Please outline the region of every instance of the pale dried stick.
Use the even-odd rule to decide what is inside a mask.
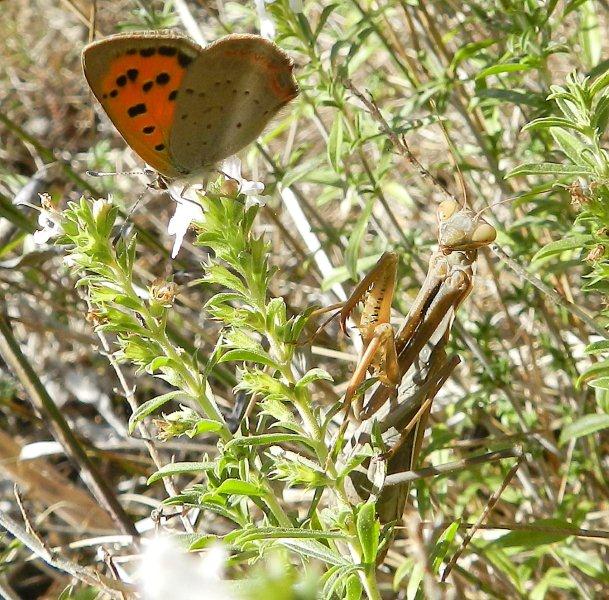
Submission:
[[[441,582],[445,581],[461,555],[480,526],[493,509],[495,505],[517,471],[525,457],[525,453],[522,453],[513,467],[509,471],[501,485],[493,494],[489,499],[487,504],[481,515],[472,528],[468,532],[457,550],[444,570],[442,575]]]
[[[63,557],[50,552],[42,545],[38,539],[26,531],[24,527],[7,514],[0,510],[0,525],[14,537],[20,541],[39,558],[49,565],[74,577],[91,586],[101,588],[110,598],[122,598],[124,593],[135,594],[135,588],[131,585],[105,576],[89,568],[77,564]]]
[[[138,404],[135,398],[133,391],[128,384],[120,366],[115,359],[104,333],[98,330],[97,334],[105,354],[116,374],[128,403],[134,413],[138,408]],[[138,427],[141,437],[145,444],[151,459],[159,471],[163,465],[159,453],[151,440],[152,436],[145,423],[140,420]],[[177,496],[178,492],[171,478],[171,477],[163,478],[163,483],[167,492],[170,497]],[[193,533],[194,530],[191,523],[185,515],[181,515],[180,518],[187,533]]]

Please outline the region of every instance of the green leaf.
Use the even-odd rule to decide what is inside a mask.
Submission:
[[[488,37],[487,39],[476,42],[467,43],[458,49],[455,53],[448,70],[453,73],[460,64],[464,61],[477,54],[479,50],[484,49],[495,44],[499,41]]]
[[[247,291],[241,279],[232,273],[226,268],[220,265],[215,264],[205,265],[206,273],[202,280],[207,283],[214,283],[226,288],[234,290],[247,297]]]
[[[227,543],[235,543],[242,544],[261,539],[336,539],[345,540],[349,538],[343,533],[334,531],[310,530],[299,528],[256,527],[252,529],[247,529],[243,531],[236,531],[224,537]]]
[[[572,546],[563,546],[557,549],[557,552],[564,560],[595,580],[604,582],[605,584],[609,583],[609,574],[606,564],[599,554],[593,554],[584,551]]]
[[[200,418],[196,423],[191,429],[185,432],[188,437],[192,438],[201,434],[208,433],[216,433],[222,430],[224,428],[220,422],[213,420]]]
[[[341,155],[342,157],[343,131],[343,122],[342,117],[339,112],[335,117],[330,133],[327,145],[328,160],[336,172],[340,172],[342,168]]]
[[[582,154],[587,147],[573,134],[560,128],[553,127],[549,130],[552,136],[558,145],[568,158],[575,164],[579,164],[581,160]]]
[[[580,176],[589,176],[594,174],[591,170],[582,166],[572,165],[568,165],[557,163],[527,163],[516,167],[505,176],[506,179],[517,176],[526,175],[541,175],[545,174],[556,175],[568,175],[573,177]]]
[[[314,381],[321,380],[333,381],[332,376],[324,370],[320,368],[313,368],[306,373],[295,385],[295,389],[306,389],[306,387]]]
[[[609,359],[605,359],[595,363],[585,371],[581,374],[577,381],[577,385],[581,385],[581,384],[593,379],[600,377],[604,377],[609,375]]]
[[[209,547],[209,546],[218,542],[218,536],[210,534],[205,534],[200,536],[199,536],[191,542],[188,548],[189,551],[201,550]]]
[[[462,520],[458,519],[447,527],[438,539],[434,548],[431,559],[432,571],[437,574],[442,563],[451,545],[455,538]]]
[[[176,475],[205,472],[215,469],[215,463],[211,462],[177,462],[165,465],[160,469],[151,475],[148,479],[147,484],[150,485],[164,478]]]
[[[169,401],[179,396],[187,397],[185,393],[179,390],[177,390],[162,395],[148,401],[139,406],[129,419],[128,428],[129,433],[133,432],[137,423],[144,418],[157,410]]]
[[[539,129],[558,128],[562,128],[573,129],[579,132],[582,132],[582,128],[574,122],[565,118],[559,117],[545,117],[536,119],[528,123],[522,127],[522,132]]]
[[[346,600],[360,600],[363,592],[363,588],[361,582],[359,578],[356,574],[351,574],[347,580],[346,591]]]
[[[598,16],[595,5],[595,1],[589,0],[582,5],[580,10],[581,18],[581,25],[579,29],[580,36],[583,53],[584,63],[589,70],[598,63],[601,57],[602,47],[602,39]]]
[[[413,563],[413,558],[407,557],[400,564],[396,570],[393,580],[393,588],[395,592],[400,588],[400,584],[405,577],[409,577],[410,578],[414,568]]]
[[[536,252],[530,263],[533,263],[564,252],[572,250],[580,250],[586,246],[592,239],[592,237],[588,235],[578,235],[557,240],[546,245]]]
[[[609,390],[609,375],[604,377],[597,378],[589,381],[588,384],[591,387],[597,389]]]
[[[547,596],[548,592],[550,588],[558,588],[563,590],[572,589],[576,584],[568,578],[562,568],[556,567],[551,567],[544,572],[541,578],[531,591],[529,596],[529,600],[544,600]]]
[[[585,348],[585,352],[589,354],[594,354],[602,352],[609,350],[609,340],[600,340],[590,344]],[[608,373],[609,375],[609,368]]]
[[[531,107],[539,108],[543,106],[545,102],[545,97],[543,97],[539,94],[534,94],[529,91],[525,92],[521,92],[514,90],[510,90],[498,88],[484,88],[476,91],[476,96],[479,98],[489,98],[518,105],[533,106]]]
[[[344,557],[332,551],[326,546],[316,540],[285,539],[279,541],[282,545],[303,556],[319,560],[327,564],[341,566],[351,566],[352,564]]]
[[[416,600],[418,590],[420,585],[423,580],[424,572],[423,567],[420,562],[416,562],[410,574],[407,587],[406,596],[407,600]]]
[[[237,479],[227,479],[214,491],[215,494],[238,495],[242,495],[250,497],[257,497],[264,496],[266,492],[259,486],[253,483],[244,481]]]
[[[476,80],[482,79],[494,75],[498,75],[500,74],[531,70],[531,65],[520,63],[505,63],[501,64],[494,65],[483,70],[476,75]]]
[[[609,414],[595,414],[586,415],[567,425],[562,430],[559,440],[559,445],[563,445],[568,441],[592,434],[596,432],[609,427]]]
[[[146,367],[146,373],[153,374],[164,367],[172,365],[176,366],[176,362],[172,359],[168,357],[164,356],[158,356],[151,361]]]
[[[345,264],[352,279],[357,280],[358,276],[357,270],[359,254],[362,248],[362,239],[366,230],[372,211],[376,197],[370,196],[367,200],[365,205],[357,220],[355,225],[351,233],[345,253]]]
[[[297,434],[283,433],[279,433],[275,434],[269,434],[255,435],[239,438],[234,438],[227,443],[225,447],[227,449],[235,447],[242,447],[268,445],[275,445],[284,442],[303,443],[309,445],[314,445],[314,441],[309,437]]]
[[[524,529],[512,531],[488,544],[487,547],[495,547],[506,548],[517,547],[537,549],[539,546],[558,542],[563,540],[575,533],[575,527],[569,522],[558,519],[542,519],[529,524],[536,527],[547,529],[547,531],[543,531],[532,529]],[[568,532],[572,529],[574,533]]]
[[[279,366],[267,353],[243,349],[233,349],[225,353],[218,361],[218,363],[240,361],[249,362],[253,362],[271,367],[277,370],[281,370]]]
[[[318,20],[313,37],[316,41],[326,22],[333,10],[339,6],[339,3],[332,3],[325,6],[322,11]]]
[[[321,286],[322,291],[327,291],[334,285],[337,283],[341,283],[349,279],[350,275],[346,266],[342,266],[334,269],[329,276],[324,279]],[[362,271],[366,271],[376,264],[381,256],[383,254],[380,253],[364,257],[358,260],[357,263],[356,272]]]
[[[376,517],[376,507],[375,503],[370,501],[360,506],[358,511],[356,523],[356,528],[363,556],[363,561],[367,564],[375,564],[378,548],[380,528],[380,524]]]
[[[609,61],[603,61],[605,64],[605,72],[599,75],[592,83],[589,88],[589,92],[592,98],[600,92],[609,85]]]

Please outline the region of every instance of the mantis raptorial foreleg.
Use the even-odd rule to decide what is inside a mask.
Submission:
[[[454,312],[471,290],[473,277],[473,264],[477,255],[477,249],[492,242],[495,238],[496,233],[493,227],[453,201],[444,201],[439,207],[437,213],[439,225],[439,248],[432,257],[427,276],[410,310],[405,323],[395,337],[390,325],[390,311],[394,293],[398,255],[392,252],[385,253],[372,270],[360,283],[340,311],[341,328],[346,331],[346,321],[352,314],[358,303],[364,302],[358,327],[361,333],[364,346],[363,355],[349,383],[345,396],[345,404],[349,405],[356,398],[353,408],[356,418],[363,420],[369,418],[389,395],[418,357],[422,349],[434,335],[448,334]],[[363,401],[356,393],[369,369],[384,386],[362,411]]]
[[[495,238],[496,233],[493,227],[468,210],[451,200],[441,203],[437,212],[439,226],[438,249],[431,257],[426,278],[412,305],[404,324],[394,337],[389,325],[389,316],[395,278],[395,258],[382,258],[371,274],[367,275],[341,310],[341,323],[345,322],[358,302],[364,302],[360,324],[364,345],[364,352],[350,382],[345,398],[346,402],[354,401],[354,413],[361,423],[350,439],[354,450],[371,440],[373,428],[380,433],[385,449],[383,456],[388,474],[413,469],[420,450],[427,420],[433,399],[459,361],[458,357],[447,355],[446,348],[455,312],[472,290],[477,248],[490,244]],[[408,488],[395,486],[386,490],[376,490],[378,515],[382,523],[396,521],[401,517]],[[372,484],[374,464],[366,461],[351,477],[355,497],[364,500],[372,493]],[[381,382],[365,405],[356,393],[368,369],[372,369]]]

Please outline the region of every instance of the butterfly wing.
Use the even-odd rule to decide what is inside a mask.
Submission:
[[[292,73],[293,64],[290,58],[272,42],[258,36],[248,35],[229,35],[204,48],[183,77],[176,105],[175,122],[170,132],[169,149],[177,164],[190,173],[197,173],[237,152],[257,138],[274,114],[298,94],[298,88]]]
[[[117,129],[129,145],[143,160],[160,173],[169,177],[176,177],[182,175],[169,152],[171,127],[174,120],[178,92],[184,77],[201,52],[201,48],[187,39],[176,35],[153,32],[112,36],[88,45],[83,51],[82,58],[84,74],[94,94]]]

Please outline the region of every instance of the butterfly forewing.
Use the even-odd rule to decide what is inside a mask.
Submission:
[[[170,133],[169,147],[172,158],[184,171],[195,173],[228,157],[255,140],[275,113],[297,95],[298,89],[292,73],[292,60],[271,42],[257,36],[241,35],[230,35],[205,48],[185,73],[176,105],[175,121]]]
[[[184,77],[201,52],[201,48],[185,38],[154,32],[112,36],[101,41],[90,44],[83,50],[83,69],[89,85],[111,120],[125,140],[144,161],[162,174],[172,178],[183,175],[169,151],[171,132],[181,85]]]

